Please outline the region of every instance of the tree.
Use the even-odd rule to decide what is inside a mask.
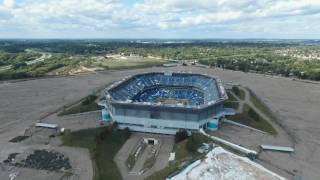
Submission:
[[[125,135],[128,139],[131,135],[131,132],[129,128],[127,126],[124,130]]]
[[[118,123],[117,121],[114,121],[112,125],[115,130],[118,129],[119,124]]]
[[[91,103],[96,100],[97,96],[95,95],[91,95],[87,96],[82,102],[82,105],[87,105]]]
[[[23,62],[19,63],[16,63],[12,64],[12,68],[15,70],[20,68],[21,67],[27,66],[27,64]]]
[[[238,96],[240,96],[240,90],[237,86],[233,86],[232,89],[233,92]]]
[[[182,130],[178,130],[180,131],[176,132],[175,139],[175,143],[181,142],[182,141],[188,138],[188,132],[184,129]]]

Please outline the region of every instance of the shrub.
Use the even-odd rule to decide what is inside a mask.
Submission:
[[[82,101],[82,105],[87,105],[93,102],[93,100],[94,102],[97,97],[96,95],[90,95],[88,96]]]
[[[127,126],[124,130],[125,136],[127,138],[129,138],[131,136],[131,132],[129,128]]]
[[[20,63],[16,63],[12,64],[12,68],[15,70],[20,68],[21,67],[27,66],[28,65],[24,62],[18,62]]]
[[[100,142],[106,139],[106,138],[110,132],[111,131],[107,128],[105,129],[101,132],[102,133],[97,134],[96,139],[97,142]]]
[[[233,86],[232,89],[232,90],[238,97],[240,94],[240,90],[237,86]]]
[[[197,151],[197,150],[201,145],[204,142],[201,139],[200,135],[199,135],[195,133],[194,132],[188,140],[187,143],[187,149],[188,151],[193,153]]]
[[[119,125],[117,121],[114,121],[112,125],[114,129],[118,129],[118,127]]]
[[[178,131],[175,136],[175,143],[181,142],[182,141],[187,138],[188,138],[188,132],[184,129],[179,131]]]

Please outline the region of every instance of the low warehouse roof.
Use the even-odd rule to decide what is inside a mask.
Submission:
[[[264,150],[270,150],[279,151],[290,152],[294,152],[294,149],[290,147],[280,146],[266,145],[261,145],[261,148]]]
[[[39,127],[50,128],[54,129],[52,128],[58,128],[58,125],[56,124],[40,123],[36,123],[36,125],[34,126]]]

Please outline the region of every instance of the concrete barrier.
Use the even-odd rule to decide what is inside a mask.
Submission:
[[[202,129],[200,129],[200,132],[204,135],[212,139],[228,146],[233,148],[234,149],[238,150],[248,155],[249,154],[257,155],[258,153],[256,151],[248,149],[239,145],[235,144],[218,137],[212,136],[208,134]]]

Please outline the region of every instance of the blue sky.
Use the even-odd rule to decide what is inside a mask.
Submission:
[[[199,0],[85,0],[0,0],[0,38],[263,38],[320,39],[320,0]]]

